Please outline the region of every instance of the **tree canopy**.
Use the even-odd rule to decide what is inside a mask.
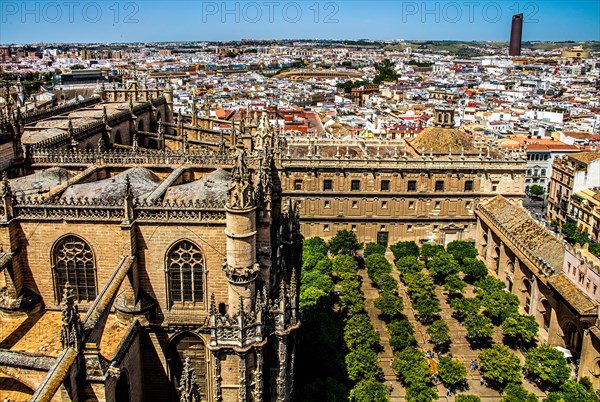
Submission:
[[[504,396],[501,402],[538,402],[538,399],[535,394],[528,391],[520,384],[508,384],[505,388],[503,392]]]
[[[319,237],[313,237],[304,240],[302,252],[303,256],[310,254],[320,254],[327,255],[328,251],[328,247],[326,241]]]
[[[379,364],[377,353],[371,349],[362,347],[348,353],[345,358],[348,375],[348,378],[354,381],[359,381],[363,379],[375,378],[379,375],[381,370]]]
[[[370,242],[371,243],[366,243],[364,247],[364,256],[365,258],[373,254],[378,254],[385,255],[386,249],[386,247],[378,243]]]
[[[451,254],[456,260],[461,261],[465,258],[473,258],[477,257],[478,253],[474,243],[469,241],[456,240],[451,242],[447,245],[447,252]]]
[[[542,196],[544,193],[544,187],[540,186],[541,185],[533,184],[535,185],[531,185],[528,189],[528,193],[533,196],[538,197]]]
[[[424,243],[421,248],[421,255],[430,258],[434,257],[436,255],[441,252],[445,252],[445,250],[443,246],[438,244],[432,243]]]
[[[570,378],[571,370],[566,359],[561,352],[549,346],[540,346],[529,350],[525,363],[525,368],[529,377],[539,381],[543,387],[548,387],[552,389],[557,389],[566,381]]]
[[[519,383],[521,380],[521,366],[519,357],[512,352],[507,346],[496,344],[490,348],[483,350],[479,355],[480,369],[485,379],[496,383],[503,386],[509,383]]]
[[[419,257],[419,248],[417,244],[413,241],[400,241],[395,244],[390,246],[390,249],[394,255],[395,260],[399,260],[403,257],[411,256],[415,257]]]
[[[384,384],[372,378],[360,380],[350,392],[350,402],[371,402],[376,401],[385,402],[390,400],[390,397]]]
[[[589,391],[582,385],[572,380],[568,380],[560,386],[560,390],[555,392],[551,392],[545,400],[544,398],[544,402],[596,402],[597,400],[593,392]]]
[[[460,265],[452,255],[448,253],[444,252],[438,252],[436,255],[430,258],[427,264],[430,273],[435,279],[441,283],[445,282],[446,277],[456,274],[460,271]]]
[[[302,273],[301,290],[306,289],[310,287],[314,287],[322,290],[326,293],[330,293],[333,289],[334,285],[332,280],[330,276],[325,274],[317,270],[313,270]]]
[[[467,376],[467,371],[463,363],[457,359],[445,356],[439,359],[438,369],[440,377],[445,384],[453,386],[464,381]]]
[[[354,256],[361,246],[357,239],[356,233],[352,231],[346,230],[339,230],[336,234],[329,242],[329,248],[330,252],[334,255],[345,254],[345,255]]]
[[[429,334],[431,343],[438,347],[446,344],[450,341],[449,332],[449,326],[444,320],[440,319],[435,321],[427,328],[426,332]]]
[[[395,353],[392,364],[394,370],[405,385],[411,387],[421,384],[425,384],[429,382],[430,376],[429,365],[424,353],[422,351],[412,348],[408,348]]]
[[[379,335],[375,330],[371,321],[366,314],[355,314],[347,319],[344,328],[344,341],[350,350],[355,350],[361,347],[372,348],[376,346],[379,342]]]
[[[501,325],[505,337],[514,342],[528,344],[534,341],[537,337],[539,326],[534,316],[516,314],[505,319]]]
[[[404,256],[396,261],[396,266],[399,272],[403,274],[412,273],[417,273],[422,271],[425,267],[423,263],[419,261],[418,257],[412,256]]]
[[[451,300],[450,303],[451,308],[457,312],[459,316],[464,317],[475,314],[479,313],[481,306],[481,300],[478,298],[473,298],[459,297]]]
[[[465,287],[466,287],[466,283],[462,280],[460,278],[457,274],[448,275],[445,279],[444,288],[452,296],[462,293]]]
[[[382,315],[385,317],[386,321],[390,321],[400,315],[404,307],[402,298],[393,293],[389,292],[383,292],[378,298],[374,300],[374,304],[376,308],[380,310]]]
[[[519,300],[517,296],[511,293],[507,293],[503,291],[494,291],[483,295],[482,300],[482,304],[489,316],[493,318],[502,320],[503,321],[510,316],[518,314],[519,304]]]
[[[476,258],[463,258],[462,263],[462,272],[467,275],[474,280],[478,281],[484,278],[488,275],[488,271],[486,266],[484,262]]]
[[[489,339],[493,336],[494,331],[491,319],[481,314],[473,314],[466,317],[463,323],[467,331],[467,340],[474,342],[483,342]]]
[[[405,320],[395,320],[391,322],[387,325],[388,330],[390,334],[390,345],[394,351],[400,351],[407,348],[414,346],[416,342],[416,339],[414,335],[414,329],[412,325],[408,320],[404,319]]]

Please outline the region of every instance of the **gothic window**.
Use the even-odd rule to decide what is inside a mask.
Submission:
[[[53,255],[53,268],[55,281],[57,300],[61,301],[63,289],[68,281],[71,286],[78,301],[93,301],[96,297],[97,293],[96,282],[96,271],[94,257],[93,253],[89,244],[77,236],[69,235],[60,240],[54,247]]]
[[[464,186],[464,191],[473,191],[473,181],[471,180],[466,180]]]
[[[389,191],[390,189],[390,181],[388,180],[382,180],[381,183],[381,191]]]
[[[199,302],[203,301],[203,284],[204,260],[200,250],[197,246],[188,241],[181,241],[171,248],[167,256],[167,268],[169,284],[169,290],[170,302]]]
[[[325,179],[323,183],[323,190],[333,190],[333,181],[330,179]]]

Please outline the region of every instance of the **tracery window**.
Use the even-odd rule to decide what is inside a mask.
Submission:
[[[53,256],[53,265],[57,299],[59,302],[62,298],[62,292],[67,282],[70,284],[77,299],[81,301],[92,301],[97,297],[96,276],[96,270],[93,251],[87,242],[77,236],[69,235],[60,240],[54,247]]]
[[[181,241],[172,247],[167,256],[167,267],[169,282],[169,290],[170,302],[199,302],[203,301],[203,286],[204,260],[200,249],[195,245],[188,241]]]

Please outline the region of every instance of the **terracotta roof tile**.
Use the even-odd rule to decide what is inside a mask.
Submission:
[[[502,225],[507,230],[525,247],[531,251],[535,256],[540,256],[557,271],[561,270],[563,266],[564,256],[564,245],[554,237],[546,230],[538,225],[525,211],[522,207],[518,207],[509,202],[505,197],[499,195],[481,205],[496,218]]]
[[[598,304],[591,299],[568,279],[564,274],[562,274],[549,278],[548,282],[569,304],[579,315],[597,315],[597,308]]]

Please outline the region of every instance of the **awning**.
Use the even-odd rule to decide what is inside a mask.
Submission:
[[[565,347],[555,346],[554,348],[559,351],[562,352],[564,357],[567,358],[571,358],[572,356],[572,354],[569,349],[563,348]]]

